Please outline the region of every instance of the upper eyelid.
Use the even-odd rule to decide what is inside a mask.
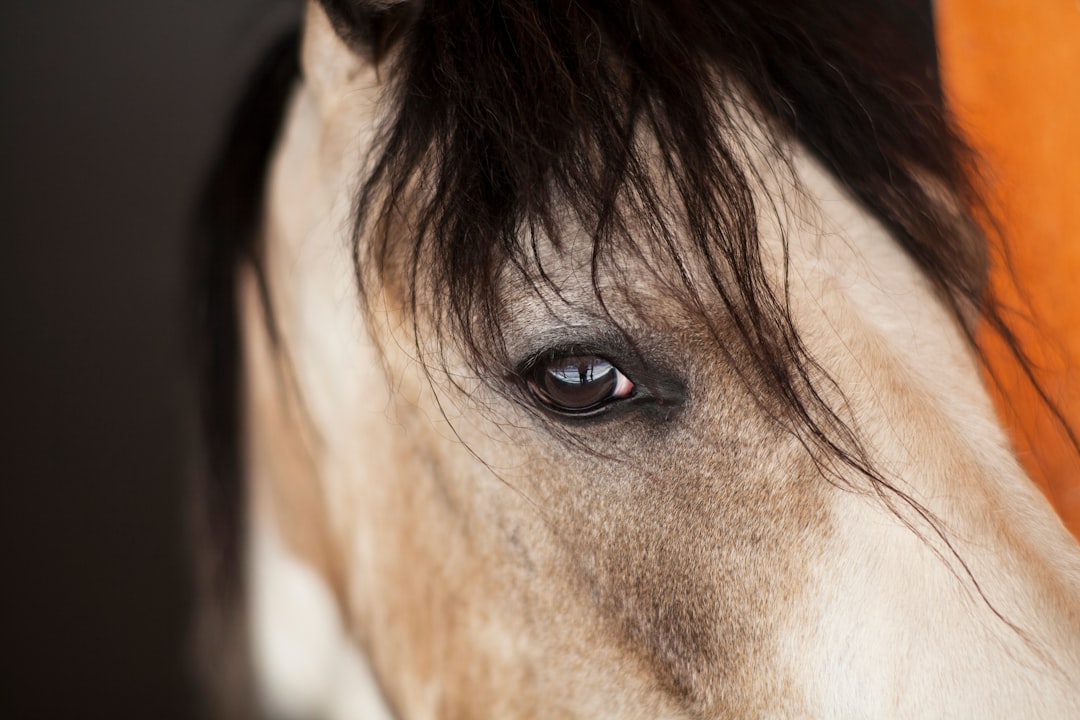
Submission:
[[[633,357],[640,354],[630,350],[626,342],[619,336],[602,336],[588,339],[552,338],[549,343],[537,348],[513,365],[516,374],[526,373],[541,361],[558,357],[579,356],[596,356],[609,362],[622,372],[626,373],[628,367],[644,367],[644,358],[634,362]]]

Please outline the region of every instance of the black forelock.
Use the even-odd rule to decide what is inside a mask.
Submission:
[[[781,296],[767,281],[760,253],[754,195],[733,103],[749,101],[750,110],[782,140],[795,139],[812,151],[854,196],[885,224],[961,319],[982,305],[986,275],[984,240],[969,209],[977,206],[966,151],[948,119],[918,25],[925,2],[846,0],[821,4],[786,1],[507,0],[502,2],[431,1],[409,4],[384,71],[391,84],[389,114],[357,204],[356,260],[362,284],[392,275],[413,309],[437,307],[434,331],[462,346],[478,368],[504,365],[498,277],[509,267],[544,277],[538,238],[546,237],[558,247],[567,212],[593,238],[593,276],[617,251],[651,248],[677,267],[704,266],[709,286],[687,280],[686,296],[703,307],[719,299],[727,315],[711,322],[733,325],[753,360],[747,371],[799,416],[813,400],[812,369]],[[658,188],[657,166],[667,190]]]

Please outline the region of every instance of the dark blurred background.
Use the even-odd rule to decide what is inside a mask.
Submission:
[[[189,718],[197,715],[195,686],[190,670],[191,560],[186,536],[195,439],[193,382],[183,337],[185,237],[195,193],[246,74],[268,42],[300,14],[298,0],[114,0],[108,3],[56,0],[49,2],[6,2],[0,10],[0,328],[0,429],[2,502],[0,599],[0,718],[102,717]]]

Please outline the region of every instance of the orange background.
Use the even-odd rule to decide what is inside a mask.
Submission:
[[[946,94],[962,125],[988,164],[991,195],[1002,220],[1020,295],[1001,268],[995,269],[993,283],[1010,306],[1023,307],[1029,320],[1012,325],[1040,368],[1039,378],[1074,427],[1080,432],[1080,3],[1075,0],[937,0],[936,5],[940,59]],[[1080,538],[1080,456],[1005,353],[984,333],[984,345],[1003,380],[1004,391],[994,398],[1025,464],[1075,534]]]

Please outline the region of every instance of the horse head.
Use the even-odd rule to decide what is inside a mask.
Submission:
[[[904,34],[867,3],[842,3],[828,11],[798,3],[396,2],[309,2],[302,41],[302,79],[292,91],[268,177],[257,242],[236,269],[244,354],[244,448],[255,674],[265,703],[284,714],[383,713],[404,717],[609,717],[1066,716],[1080,709],[1080,551],[1017,463],[982,383],[973,323],[999,313],[985,293],[986,250],[965,153]]]

